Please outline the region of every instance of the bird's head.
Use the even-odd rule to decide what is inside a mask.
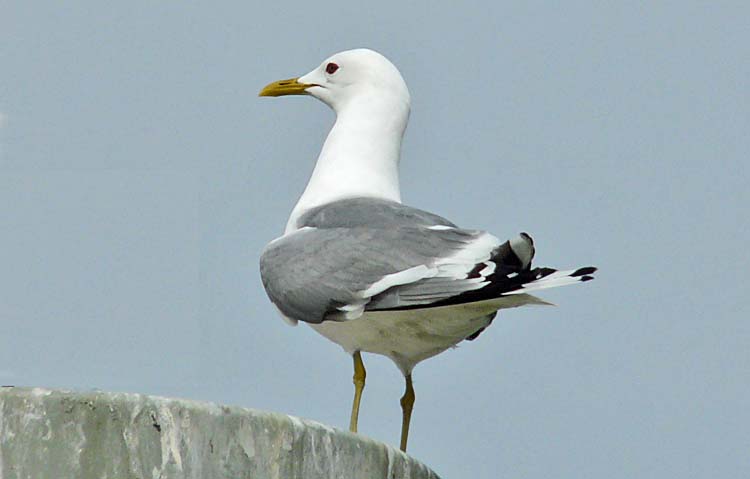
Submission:
[[[400,103],[408,109],[410,101],[409,91],[404,80],[397,68],[381,54],[369,49],[356,49],[338,53],[325,60],[316,68],[303,76],[271,83],[262,89],[258,96],[312,95],[325,103],[338,113],[353,103],[366,102]]]

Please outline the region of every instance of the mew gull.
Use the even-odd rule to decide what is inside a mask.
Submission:
[[[405,377],[406,389],[401,401],[402,411],[401,450],[406,450],[410,419],[415,397],[412,382],[412,371],[417,363],[440,353],[465,340],[473,340],[492,322],[499,309],[547,303],[529,293],[537,290],[590,280],[596,268],[588,267],[562,271],[531,266],[535,244],[526,232],[504,243],[488,232],[460,228],[441,216],[401,204],[398,172],[401,144],[410,111],[410,96],[403,78],[394,65],[379,53],[364,48],[335,54],[305,76],[268,84],[259,96],[310,95],[324,102],[336,112],[336,121],[328,135],[306,189],[291,213],[284,234],[267,245],[260,260],[261,277],[268,296],[284,318],[293,325],[301,320],[353,356],[355,392],[349,429],[356,433],[359,406],[366,375],[360,352],[382,354],[393,360]]]

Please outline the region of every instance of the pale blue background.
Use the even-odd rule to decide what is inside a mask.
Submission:
[[[0,6],[0,381],[5,384],[128,391],[201,399],[285,412],[346,428],[352,392],[350,358],[306,327],[290,328],[280,320],[262,291],[256,262],[264,244],[278,235],[309,174],[334,115],[311,98],[258,99],[257,90],[270,81],[305,73],[335,51],[366,45],[385,53],[401,70],[412,90],[413,112],[404,147],[401,179],[406,202],[505,237],[527,230],[536,238],[538,264],[563,267],[597,264],[602,270],[594,282],[545,294],[560,307],[509,311],[476,341],[421,364],[415,371],[416,405],[409,451],[446,477],[579,478],[749,477],[750,473],[750,312],[747,305],[749,257],[750,8],[743,2],[504,2],[176,2],[12,1]],[[395,445],[400,424],[401,375],[386,359],[367,356],[368,378],[361,419],[362,433]]]

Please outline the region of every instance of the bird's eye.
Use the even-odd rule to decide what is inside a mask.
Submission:
[[[339,68],[339,66],[335,63],[328,63],[326,67],[326,73],[330,74],[334,74]]]

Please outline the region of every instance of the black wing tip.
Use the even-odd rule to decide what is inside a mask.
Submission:
[[[594,277],[592,276],[585,275],[581,277],[580,276],[580,281],[583,282],[589,281],[594,279]]]
[[[538,279],[537,280],[554,273],[558,271],[557,269],[546,267],[543,267],[535,269],[536,275],[534,279]]]
[[[597,268],[592,266],[588,266],[590,267],[583,267],[578,269],[571,274],[570,275],[571,277],[586,276],[590,275],[597,271]],[[582,277],[581,281],[586,281],[594,278],[584,279]]]

